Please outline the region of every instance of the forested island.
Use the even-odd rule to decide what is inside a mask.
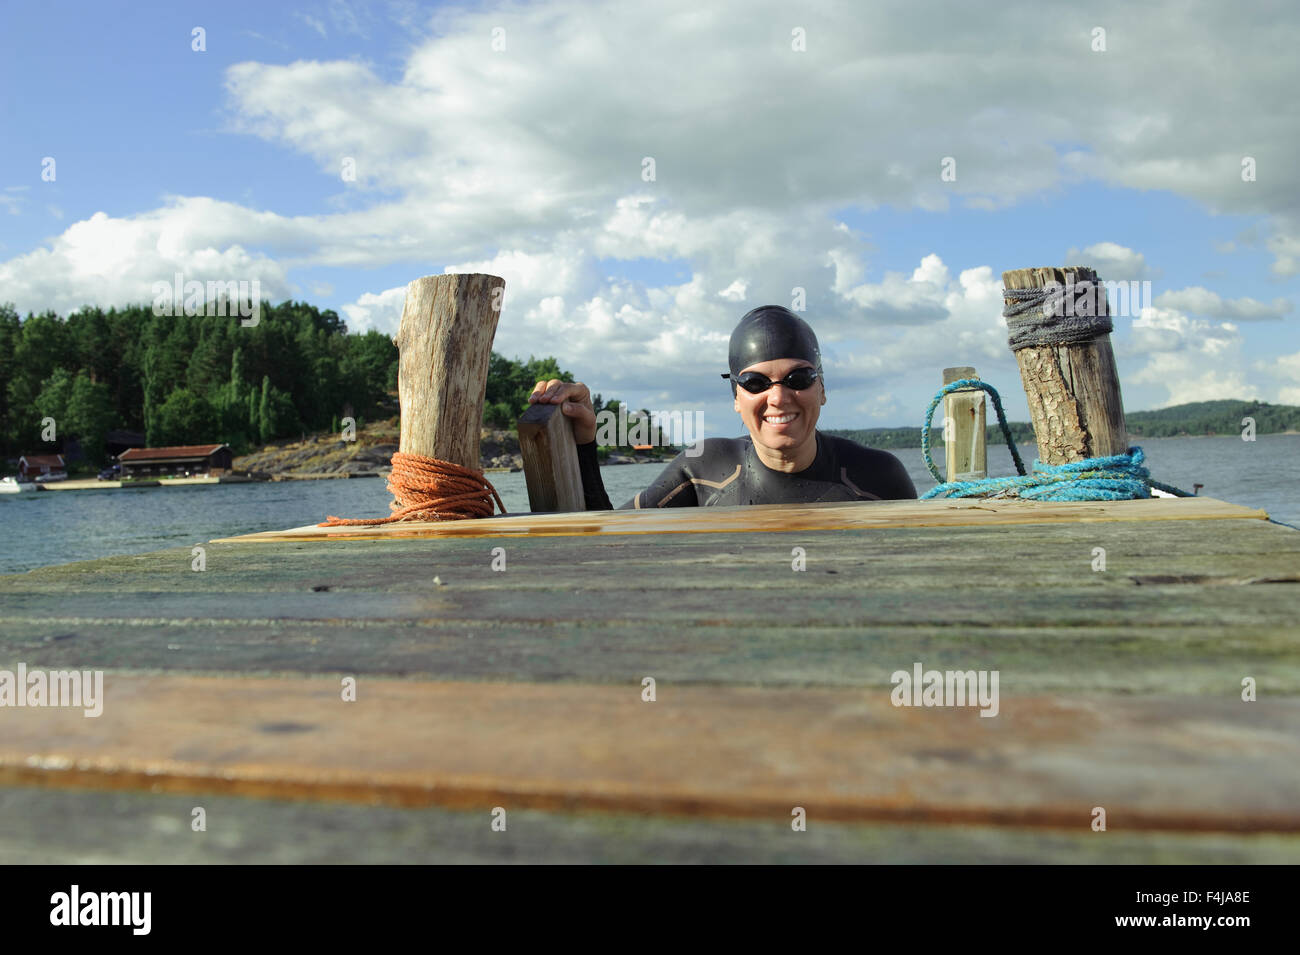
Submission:
[[[1271,404],[1257,401],[1227,399],[1183,404],[1157,410],[1125,412],[1127,430],[1132,438],[1149,437],[1203,436],[1242,434],[1244,417],[1255,421],[1255,434],[1262,434],[1300,431],[1300,406]],[[919,427],[835,430],[828,432],[874,447],[888,449],[921,447],[921,431]],[[1034,443],[1035,435],[1029,422],[1007,422],[1016,443]],[[987,444],[1005,446],[1005,440],[995,419],[987,428]],[[942,428],[937,413],[931,439],[935,445],[942,444]]]
[[[12,460],[23,453],[60,453],[71,438],[90,464],[106,463],[106,436],[113,431],[137,432],[150,447],[221,442],[237,456],[272,442],[314,433],[339,432],[343,418],[352,417],[357,425],[398,414],[396,387],[398,351],[389,336],[376,331],[350,333],[336,312],[292,301],[276,305],[263,302],[257,324],[245,326],[236,318],[199,315],[156,316],[148,304],[106,309],[85,307],[64,318],[50,311],[21,318],[11,305],[0,306],[0,456]],[[542,378],[574,379],[551,358],[514,361],[493,353],[483,416],[485,427],[512,428],[535,382]],[[54,441],[44,440],[47,418],[54,423]]]
[[[106,436],[115,431],[138,432],[149,446],[226,443],[237,456],[275,441],[316,433],[338,433],[343,419],[351,416],[358,425],[397,415],[396,383],[398,351],[390,338],[381,332],[351,333],[335,311],[290,301],[275,305],[263,302],[258,323],[245,327],[238,318],[197,315],[156,316],[148,304],[106,309],[85,307],[65,317],[49,311],[21,318],[11,305],[0,305],[0,454],[11,460],[24,453],[56,453],[74,438],[89,465],[107,461]],[[1126,414],[1132,436],[1240,434],[1244,417],[1254,418],[1257,434],[1300,430],[1300,407],[1223,399]],[[534,382],[546,378],[574,379],[554,357],[515,359],[492,353],[485,403],[484,428],[510,429],[523,409]],[[919,447],[920,427],[835,430],[831,432],[879,448]],[[1017,442],[1033,441],[1031,425],[1020,422],[1010,424]],[[617,411],[620,402],[595,396],[597,410]],[[995,421],[989,425],[988,442],[1003,442]],[[54,441],[43,440],[48,419],[54,421]]]

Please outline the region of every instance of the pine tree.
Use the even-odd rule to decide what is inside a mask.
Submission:
[[[269,377],[264,375],[262,383],[260,399],[258,410],[258,429],[261,442],[266,445],[274,436],[273,423],[271,419],[272,410],[272,404],[270,396],[271,388]]]
[[[229,386],[229,391],[232,403],[240,401],[240,396],[245,384],[244,377],[243,355],[241,348],[236,347],[232,353]]]
[[[105,436],[112,426],[114,417],[109,390],[105,384],[92,381],[86,370],[81,370],[73,381],[66,405],[66,427],[68,434],[77,436],[83,452],[89,460],[101,465],[105,460]]]

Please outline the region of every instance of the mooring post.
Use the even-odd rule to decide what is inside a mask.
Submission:
[[[1028,345],[1015,350],[1037,442],[1037,457],[1045,464],[1055,465],[1095,457],[1123,454],[1129,449],[1119,381],[1108,331],[1097,331],[1085,339],[1064,343]],[[1075,316],[1085,316],[1088,308],[1094,309],[1093,315],[1107,315],[1106,293],[1093,269],[1084,267],[1044,267],[1006,271],[1002,275],[1005,289],[1036,289],[1052,284],[1081,287],[1078,296],[1067,294],[1060,307],[1072,310]]]
[[[503,278],[484,274],[449,274],[422,277],[408,284],[399,330],[395,340],[399,348],[400,452],[445,460],[476,471],[481,470],[480,433],[487,376],[504,284]]]
[[[536,403],[530,406],[518,421],[517,428],[531,512],[568,512],[585,510],[585,501],[572,422],[561,411],[561,405]]]
[[[946,478],[948,482],[985,479],[987,475],[986,446],[986,416],[984,392],[976,388],[964,388],[944,396]],[[964,379],[979,379],[976,370],[968,365],[943,369],[943,386]]]

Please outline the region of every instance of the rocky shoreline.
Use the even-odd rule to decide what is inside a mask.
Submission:
[[[388,475],[392,453],[398,451],[400,419],[392,418],[385,421],[370,423],[357,431],[354,440],[343,441],[336,432],[311,435],[299,440],[270,445],[234,459],[232,470],[246,474],[254,480],[274,481],[359,478]],[[517,436],[513,431],[484,428],[480,433],[481,467],[486,472],[520,471],[524,467]],[[652,463],[663,459],[654,456],[610,454],[602,464]]]

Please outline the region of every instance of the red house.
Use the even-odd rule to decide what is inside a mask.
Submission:
[[[19,473],[21,480],[32,481],[37,477],[43,475],[61,475],[66,477],[66,466],[63,456],[58,454],[32,454],[19,457]]]
[[[219,475],[229,470],[232,465],[232,451],[225,443],[197,446],[176,446],[156,448],[131,448],[121,453],[118,458],[122,478],[153,478],[174,476]]]

